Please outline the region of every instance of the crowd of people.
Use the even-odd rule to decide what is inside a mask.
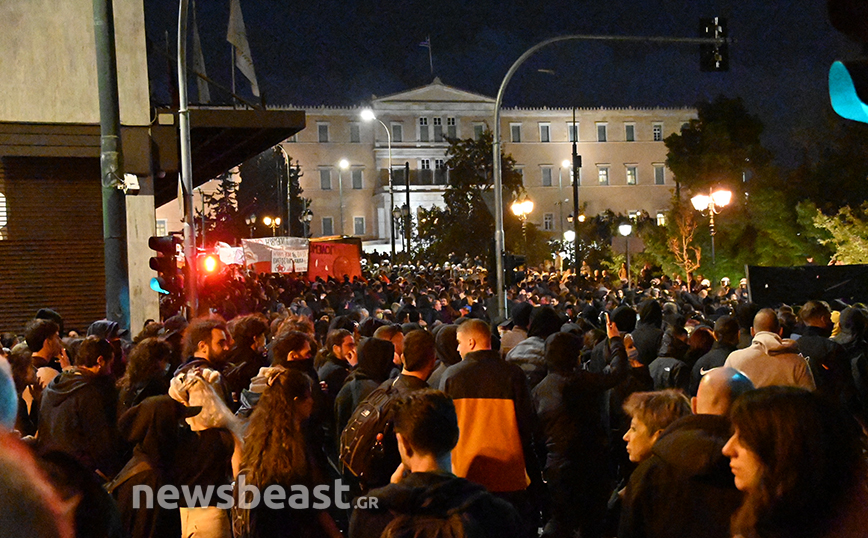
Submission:
[[[868,481],[864,427],[868,418],[868,309],[859,304],[840,309],[819,301],[770,309],[749,303],[744,280],[734,289],[727,278],[712,286],[701,278],[670,279],[646,266],[631,285],[603,272],[523,273],[507,293],[509,317],[498,319],[495,296],[484,268],[468,264],[406,267],[370,264],[363,278],[311,282],[233,268],[204,284],[200,316],[189,321],[181,314],[149,323],[132,338],[114,322],[100,319],[79,333],[64,327],[62,315],[45,307],[17,334],[4,334],[0,378],[0,501],[0,528],[5,536],[181,537],[397,537],[410,536],[537,537],[720,537],[861,536],[868,523]],[[329,504],[244,505],[249,486],[259,491],[328,491]],[[161,502],[141,506],[143,486],[156,493],[166,486],[180,488],[173,507]]]

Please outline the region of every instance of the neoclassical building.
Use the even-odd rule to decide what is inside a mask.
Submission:
[[[281,144],[289,156],[301,164],[303,196],[310,198],[313,215],[310,228],[312,236],[349,234],[363,238],[367,250],[389,245],[391,207],[388,176],[390,158],[394,173],[394,202],[399,206],[406,202],[405,167],[409,162],[410,209],[414,212],[421,207],[441,206],[449,172],[445,167],[446,137],[478,137],[493,121],[495,99],[458,89],[435,80],[430,85],[387,96],[373,98],[370,105],[377,119],[365,121],[361,117],[362,107],[290,107],[306,112],[306,128]],[[523,175],[526,193],[536,206],[527,219],[541,229],[559,235],[570,226],[566,218],[573,212],[570,161],[574,136],[583,162],[579,174],[579,197],[590,216],[608,209],[630,215],[643,210],[661,219],[675,185],[670,171],[665,167],[666,151],[663,140],[697,115],[694,108],[587,108],[575,109],[575,130],[572,108],[507,108],[501,111],[503,151],[512,155]]]

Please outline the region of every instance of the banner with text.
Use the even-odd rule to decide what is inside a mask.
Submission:
[[[245,261],[246,265],[254,265],[257,272],[290,273],[302,273],[308,271],[309,242],[306,238],[286,237],[268,237],[252,239],[242,239]]]
[[[310,268],[308,272],[308,280],[313,281],[318,277],[326,280],[330,277],[340,280],[345,276],[352,277],[361,277],[361,242],[356,238],[347,238],[337,241],[312,241],[310,247]]]

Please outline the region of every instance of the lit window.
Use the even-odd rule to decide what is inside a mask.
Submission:
[[[325,123],[317,123],[318,137],[318,142],[323,143],[329,143],[329,124]]]
[[[665,226],[666,224],[666,219],[665,212],[659,210],[656,214],[656,221],[658,226]]]
[[[546,123],[539,123],[540,137],[540,142],[546,143],[551,141],[551,129],[550,124]]]
[[[156,236],[164,236],[168,235],[168,228],[167,219],[156,219]],[[0,194],[0,223],[5,223],[5,199]]]
[[[663,137],[662,136],[662,124],[654,124],[653,127],[653,140],[656,141],[662,141]]]
[[[631,142],[635,141],[635,124],[625,124],[625,139],[627,142]]]
[[[628,185],[637,185],[637,180],[638,170],[636,166],[626,166],[626,180]]]
[[[636,210],[628,210],[627,215],[628,213],[628,217],[631,221],[635,221],[637,219],[639,212]]]
[[[609,185],[609,168],[606,166],[599,166],[598,169],[598,181],[599,185]]]
[[[354,235],[359,236],[364,236],[366,233],[365,217],[354,217]]]

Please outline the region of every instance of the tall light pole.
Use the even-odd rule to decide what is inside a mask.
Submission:
[[[559,199],[558,203],[559,209],[559,224],[561,233],[565,232],[564,227],[563,205],[566,200],[563,195],[562,176],[562,170],[565,169],[570,170],[571,161],[567,159],[563,160],[559,169],[558,179],[559,193]]]
[[[342,176],[343,170],[349,169],[349,162],[345,159],[341,159],[339,163],[339,191],[340,213],[340,235],[343,236],[344,234],[344,213],[343,184]]]
[[[631,277],[630,273],[631,269],[630,266],[631,266],[629,242],[629,238],[632,232],[632,225],[628,223],[619,224],[618,231],[625,239],[626,262],[627,276],[627,282],[628,290],[631,289]]]
[[[287,236],[291,236],[291,210],[290,189],[291,191],[290,182],[291,174],[289,157],[282,144],[278,144],[277,146],[283,155],[286,168],[286,175],[285,182],[286,188],[285,192],[279,192],[285,202],[286,206],[285,222],[287,228],[286,232]]]
[[[714,269],[716,265],[715,242],[715,235],[716,233],[714,221],[714,215],[719,214],[721,209],[730,203],[732,195],[731,191],[723,190],[718,190],[706,195],[700,194],[691,198],[691,202],[695,209],[702,213],[708,211],[710,222],[710,232],[712,251],[712,268]]]
[[[533,211],[534,203],[530,199],[526,199],[522,201],[515,200],[511,206],[512,212],[521,220],[524,249],[524,254],[527,263],[528,248],[526,228],[527,218],[528,214]]]
[[[390,219],[390,224],[389,231],[391,246],[391,263],[394,264],[395,258],[395,232],[394,219],[392,216],[392,210],[394,206],[393,167],[392,166],[392,153],[391,134],[390,130],[383,121],[378,119],[371,108],[366,108],[361,110],[361,118],[366,121],[376,120],[380,123],[386,132],[387,136],[388,152],[388,173],[389,185],[390,209],[386,212]]]
[[[281,222],[281,218],[279,217],[272,218],[268,216],[263,218],[263,224],[272,229],[273,237],[277,236],[276,235],[276,229],[280,226]]]

